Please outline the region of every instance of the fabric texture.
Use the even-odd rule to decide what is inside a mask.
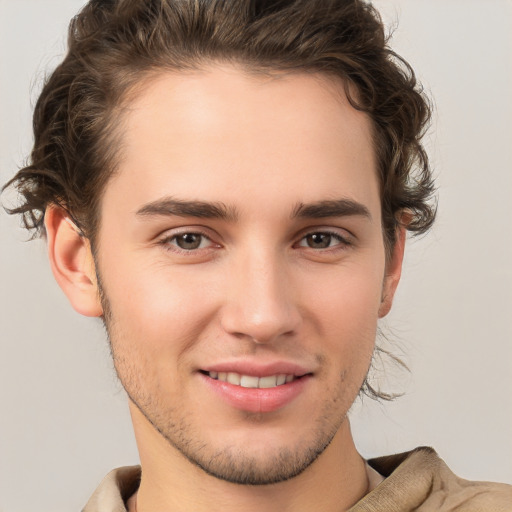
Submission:
[[[421,447],[409,452],[368,460],[369,465],[386,478],[384,481],[349,510],[349,512],[391,512],[395,511],[434,512],[512,512],[512,486],[498,483],[469,481],[460,478],[454,474],[432,448]]]
[[[512,512],[512,485],[487,482],[477,482],[461,479],[454,474],[432,448],[421,447],[412,451],[369,460],[368,464],[385,478],[377,487],[351,508],[349,512]],[[136,492],[140,482],[141,470],[139,466],[132,466],[117,469],[108,474],[92,496],[82,512],[126,512],[126,500]]]

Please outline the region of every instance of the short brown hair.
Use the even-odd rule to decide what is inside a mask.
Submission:
[[[351,104],[369,115],[373,123],[382,205],[383,229],[387,246],[393,246],[399,212],[409,211],[407,227],[412,232],[425,233],[436,218],[432,199],[434,188],[431,170],[421,140],[430,118],[429,104],[409,65],[389,48],[380,16],[370,4],[361,0],[91,0],[70,23],[67,55],[47,81],[36,105],[33,122],[35,139],[30,165],[20,170],[4,187],[14,185],[21,195],[22,203],[8,212],[21,214],[26,228],[36,231],[33,236],[44,233],[44,212],[51,203],[64,207],[93,245],[100,221],[100,203],[102,192],[115,169],[120,145],[118,125],[123,105],[136,85],[153,73],[168,69],[176,70],[199,69],[206,64],[217,61],[238,63],[253,71],[292,71],[321,73],[341,77]]]

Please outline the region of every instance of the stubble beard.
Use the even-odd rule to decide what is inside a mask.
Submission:
[[[241,446],[236,447],[230,446],[216,450],[206,442],[202,441],[200,436],[192,425],[183,417],[179,423],[170,422],[169,417],[176,417],[171,410],[163,417],[154,411],[154,404],[147,403],[142,406],[129,394],[130,398],[142,414],[167,442],[192,464],[199,468],[207,474],[220,480],[240,485],[261,486],[274,484],[290,480],[305,471],[324,451],[329,445],[337,431],[338,427],[327,432],[317,431],[314,440],[292,447],[283,447],[265,457],[259,457],[252,455]]]
[[[151,397],[151,393],[145,392],[136,380],[125,377],[133,374],[133,370],[128,370],[117,355],[113,346],[114,364],[118,377],[132,402],[151,425],[165,440],[170,446],[176,450],[191,463],[209,475],[221,480],[235,484],[257,486],[274,484],[290,480],[305,471],[328,447],[347,416],[341,415],[334,424],[330,415],[325,414],[318,420],[306,439],[302,439],[294,446],[284,446],[271,453],[266,453],[262,456],[254,456],[255,447],[234,446],[229,439],[225,439],[225,446],[219,448],[206,441],[200,432],[201,426],[195,424],[177,408],[163,405]],[[264,420],[259,414],[248,414],[244,421],[254,424],[261,423],[261,428],[265,429]],[[337,407],[338,403],[333,403],[332,407]]]
[[[318,418],[307,439],[302,439],[293,447],[282,447],[275,453],[267,454],[266,458],[254,456],[242,447],[232,447],[227,439],[226,447],[215,450],[205,442],[187,417],[176,408],[159,403],[151,392],[145,391],[141,377],[152,373],[138,366],[117,352],[115,339],[122,339],[122,335],[117,328],[110,304],[103,290],[98,276],[101,303],[103,308],[103,321],[108,339],[116,373],[130,400],[153,427],[169,444],[191,463],[213,477],[233,484],[257,486],[276,484],[294,478],[311,466],[330,444],[346,418],[346,414],[352,403],[343,403],[341,389],[344,385],[344,376],[340,375],[339,392],[333,394],[334,398],[324,406],[323,414]],[[253,422],[264,421],[258,415],[247,413]]]

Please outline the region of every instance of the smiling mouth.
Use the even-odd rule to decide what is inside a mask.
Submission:
[[[218,372],[212,371],[210,372],[200,372],[211,378],[217,380],[245,388],[253,388],[266,389],[278,387],[292,382],[300,378],[300,377],[290,374],[279,374],[261,377],[240,374],[233,372]]]

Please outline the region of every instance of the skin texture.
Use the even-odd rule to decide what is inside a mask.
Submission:
[[[106,187],[102,201],[102,218],[95,263],[86,239],[80,238],[57,208],[49,208],[46,217],[50,258],[56,278],[76,309],[83,314],[105,317],[117,372],[128,394],[143,471],[137,506],[139,512],[152,509],[207,510],[341,510],[350,506],[368,490],[364,462],[355,450],[346,416],[365,378],[374,348],[377,320],[388,312],[400,275],[404,236],[401,230],[390,260],[386,261],[370,121],[347,103],[341,84],[317,75],[298,74],[275,76],[252,75],[235,67],[217,66],[187,74],[162,74],[146,83],[130,106],[123,123],[123,150],[119,170]],[[292,365],[303,378],[299,391],[283,405],[271,410],[234,406],[204,373],[216,365],[237,369],[241,364],[261,372],[270,365]],[[193,215],[169,200],[210,204]]]

